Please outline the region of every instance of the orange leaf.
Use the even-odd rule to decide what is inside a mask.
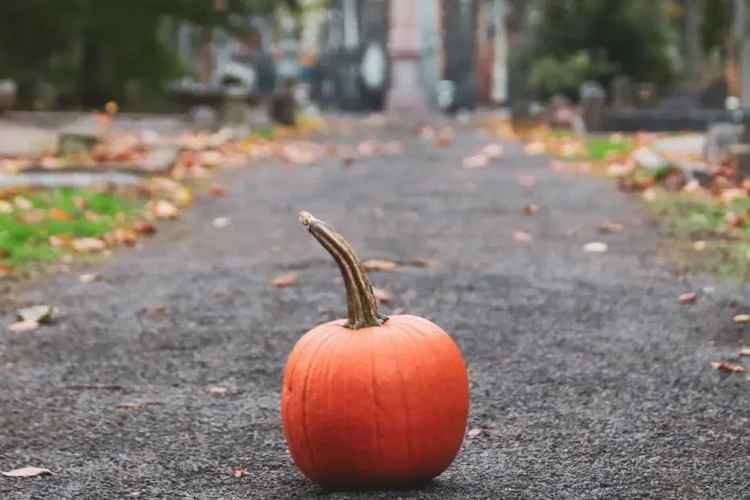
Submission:
[[[733,322],[739,324],[743,324],[750,323],[750,314],[738,314],[733,317]]]
[[[292,285],[296,281],[297,277],[297,273],[292,272],[278,276],[271,280],[270,284],[275,287],[286,287]]]
[[[133,228],[134,231],[139,234],[150,235],[154,234],[156,232],[156,228],[154,224],[147,222],[139,222],[134,225]]]
[[[370,271],[393,271],[397,270],[401,266],[397,263],[392,261],[387,260],[373,259],[369,259],[362,263],[365,270]]]
[[[741,356],[746,357],[750,357],[750,348],[744,348],[739,350],[738,355]]]
[[[210,188],[210,190],[211,194],[218,197],[222,197],[226,195],[227,193],[227,189],[222,186],[218,184],[213,184]]]
[[[730,363],[726,362],[713,362],[712,365],[714,369],[728,373],[740,373],[745,372],[745,368],[743,366]]]
[[[679,296],[679,301],[682,303],[691,303],[695,301],[698,295],[694,292],[686,292],[688,293],[684,293]]]
[[[525,215],[535,215],[539,210],[539,206],[534,204],[528,204],[523,207],[522,212]]]
[[[620,233],[625,227],[621,224],[617,223],[613,223],[604,223],[599,226],[599,232],[603,234],[609,234]]]
[[[417,258],[410,259],[410,264],[416,267],[425,268],[432,268],[437,267],[438,263],[437,261],[431,259]]]
[[[49,211],[49,216],[51,220],[58,221],[66,221],[70,218],[68,214],[63,210],[59,208],[55,207]]]
[[[250,473],[246,472],[248,471],[237,469],[233,466],[231,466],[231,472],[233,476],[234,477],[238,478],[246,476]]]

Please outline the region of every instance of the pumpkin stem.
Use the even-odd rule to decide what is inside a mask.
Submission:
[[[360,328],[381,326],[390,318],[378,311],[378,302],[374,294],[371,283],[361,262],[349,244],[328,224],[316,218],[308,212],[300,212],[300,221],[320,244],[327,250],[337,264],[342,274],[347,296],[348,314],[347,322],[344,326],[355,330]]]

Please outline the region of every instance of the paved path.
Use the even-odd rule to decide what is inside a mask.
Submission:
[[[748,329],[730,323],[733,314],[747,311],[747,299],[702,296],[695,304],[679,305],[677,295],[691,289],[657,262],[658,235],[645,225],[636,205],[600,178],[567,176],[549,171],[546,158],[524,158],[518,145],[506,144],[506,157],[491,168],[463,171],[460,160],[488,141],[467,132],[447,151],[411,139],[403,156],[373,158],[344,170],[331,160],[321,167],[268,165],[222,173],[230,192],[226,199],[201,199],[183,222],[171,224],[141,252],[122,252],[117,260],[97,268],[111,283],[79,284],[76,275],[61,276],[22,299],[55,303],[62,309],[59,323],[25,335],[0,333],[0,470],[30,465],[53,469],[58,475],[29,479],[0,478],[1,499],[282,499],[327,497],[294,468],[286,451],[279,418],[279,389],[285,357],[305,329],[346,313],[336,267],[296,220],[299,210],[307,210],[335,226],[364,258],[434,258],[440,268],[373,274],[374,284],[395,294],[394,308],[402,306],[443,326],[459,343],[470,371],[472,402],[469,427],[488,430],[466,442],[454,465],[425,490],[391,493],[333,494],[326,498],[451,499],[740,499],[750,492],[750,383],[744,374],[725,376],[711,369],[711,362],[731,357]],[[296,285],[282,289],[268,287],[269,278],[293,270],[300,273]],[[604,237],[597,233],[597,225],[610,220],[624,223],[624,233]],[[607,254],[583,253],[581,245],[598,239],[610,243]],[[70,384],[119,384],[124,390],[72,390]],[[138,308],[165,304],[169,312],[136,318]],[[115,408],[119,403],[160,401],[135,411]],[[542,206],[536,217],[522,216],[520,208],[530,202]],[[228,394],[205,394],[204,384],[229,386]],[[514,242],[514,229],[534,234],[532,243]],[[219,216],[231,217],[231,226],[217,230],[210,221]],[[247,478],[230,477],[230,464],[249,471]],[[534,187],[519,187],[518,176],[535,176]],[[371,215],[376,207],[385,214],[380,220]]]

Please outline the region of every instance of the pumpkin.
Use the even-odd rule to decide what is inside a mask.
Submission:
[[[467,371],[459,348],[447,333],[428,320],[411,315],[387,316],[381,312],[371,284],[361,262],[347,242],[329,225],[306,212],[301,212],[300,221],[336,262],[342,274],[348,305],[347,319],[335,320],[315,327],[300,338],[288,357],[283,378],[281,409],[284,435],[293,461],[308,478],[326,487],[402,486],[425,482],[441,474],[454,460],[464,439],[469,409],[469,387]]]

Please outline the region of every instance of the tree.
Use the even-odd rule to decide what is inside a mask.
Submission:
[[[536,33],[536,38],[531,51],[531,63],[546,58],[548,64],[551,57],[564,64],[575,54],[586,54],[591,64],[581,75],[607,85],[615,73],[615,69],[620,73],[628,75],[638,81],[647,81],[662,85],[670,83],[674,77],[667,51],[669,31],[669,26],[658,2],[650,0],[540,0],[541,17]]]
[[[183,20],[200,26],[232,28],[229,22],[231,14],[262,15],[270,13],[281,4],[293,9],[297,8],[297,1],[250,0],[129,0],[1,0],[0,17],[3,21],[3,28],[0,32],[0,75],[17,79],[23,95],[40,79],[50,81],[73,101],[86,106],[98,106],[110,99],[123,99],[125,81],[132,79],[142,80],[147,98],[161,95],[164,81],[182,75],[185,70],[168,38],[163,36]]]

